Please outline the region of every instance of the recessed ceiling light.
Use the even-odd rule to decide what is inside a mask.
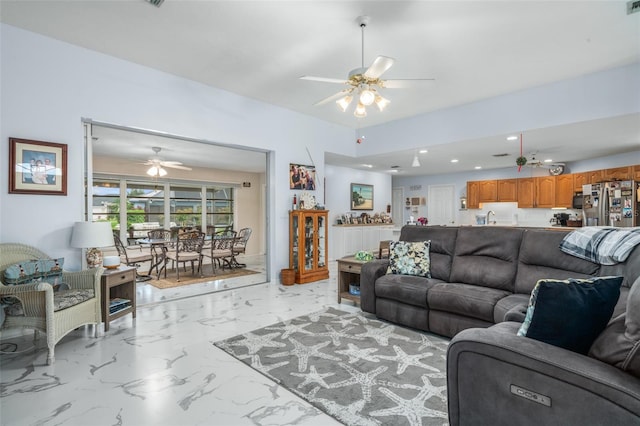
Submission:
[[[451,163],[456,163],[460,160],[456,159],[453,159],[452,158]]]
[[[362,164],[363,167],[372,168],[373,166],[374,165],[368,164]]]
[[[544,162],[547,163],[553,162],[553,160],[551,159],[545,159]]]
[[[476,166],[473,168],[477,169],[475,170],[482,169],[482,166]]]
[[[419,151],[419,153],[424,154],[424,153],[428,153],[428,150],[424,149],[423,149]]]
[[[518,140],[518,136],[512,135],[510,136],[508,136],[507,139],[509,141],[513,141]]]
[[[392,169],[388,171],[392,173],[396,173],[399,171],[396,169]]]

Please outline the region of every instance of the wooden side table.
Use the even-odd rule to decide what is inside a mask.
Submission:
[[[360,302],[360,296],[349,293],[349,284],[351,283],[359,285],[360,283],[361,266],[367,262],[356,260],[354,256],[347,256],[337,260],[338,270],[338,294],[337,298],[339,304],[343,298],[352,301],[358,305]]]
[[[105,332],[109,330],[109,322],[116,319],[132,312],[132,317],[136,318],[136,267],[121,266],[116,269],[107,269],[102,273],[101,282],[102,318],[105,325]]]

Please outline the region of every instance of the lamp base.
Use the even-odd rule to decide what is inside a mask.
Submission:
[[[97,248],[91,248],[87,249],[86,256],[87,264],[89,268],[96,268],[102,266],[103,258],[103,254],[101,250]]]

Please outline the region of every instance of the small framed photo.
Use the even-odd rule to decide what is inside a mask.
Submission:
[[[67,195],[67,145],[55,143],[13,138],[9,138],[9,193],[22,194],[57,195]]]
[[[373,185],[351,183],[351,210],[373,210]]]
[[[316,173],[315,166],[303,165],[290,163],[289,176],[290,174],[290,190],[316,190]]]

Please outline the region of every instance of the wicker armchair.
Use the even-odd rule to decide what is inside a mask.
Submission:
[[[7,315],[0,331],[12,328],[23,328],[34,329],[36,338],[39,331],[45,333],[48,349],[47,364],[54,364],[54,347],[63,337],[73,330],[85,324],[97,324],[101,323],[100,284],[102,268],[96,268],[77,272],[63,272],[63,281],[73,290],[84,289],[93,291],[93,297],[74,305],[55,310],[54,296],[62,292],[54,293],[53,288],[49,283],[45,282],[7,286],[0,282],[0,298],[11,297],[19,300],[22,305],[22,315]],[[15,243],[2,243],[0,247],[0,281],[4,276],[4,272],[7,267],[13,264],[32,259],[49,259],[50,257],[34,247]],[[95,330],[96,338],[98,326]]]

